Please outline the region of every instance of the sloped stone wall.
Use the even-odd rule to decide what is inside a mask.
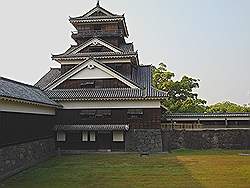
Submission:
[[[168,151],[174,149],[186,148],[195,149],[210,149],[214,148],[229,149],[250,149],[250,129],[215,129],[211,130],[162,130],[163,150]]]
[[[128,152],[153,152],[151,153],[158,152],[162,152],[162,137],[161,130],[159,129],[133,129],[126,133],[125,146],[125,151]]]
[[[48,138],[50,139],[45,139],[32,142],[15,145],[10,146],[2,148],[0,148],[0,180],[15,174],[42,161],[47,159],[52,156],[55,155],[55,140],[52,138]]]

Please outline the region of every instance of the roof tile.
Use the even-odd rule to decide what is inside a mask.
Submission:
[[[44,104],[48,105],[59,106],[57,103],[50,99],[48,97],[45,93],[38,88],[30,85],[25,84],[18,82],[5,78],[0,77],[0,97],[15,99],[27,101],[31,102]]]

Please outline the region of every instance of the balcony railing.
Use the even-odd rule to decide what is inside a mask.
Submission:
[[[125,33],[122,32],[124,31],[120,29],[119,30],[111,31],[95,30],[90,30],[78,31],[72,32],[72,36],[75,38],[76,36],[76,38],[81,37],[94,37],[109,36],[121,36]]]

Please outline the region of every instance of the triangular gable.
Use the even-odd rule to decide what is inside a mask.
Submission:
[[[69,54],[76,54],[83,50],[84,49],[91,46],[102,46],[108,49],[112,52],[119,52],[117,53],[121,52],[119,53],[123,52],[122,50],[117,47],[114,46],[114,45],[107,43],[107,42],[97,38],[92,38],[94,39],[91,39],[81,45],[76,49]]]
[[[84,15],[81,17],[86,18],[96,16],[111,16],[115,16],[115,15],[103,8],[99,6],[97,6],[95,7]],[[98,14],[98,13],[102,13],[99,15]]]
[[[71,77],[69,79],[73,80],[86,79],[86,80],[93,79],[108,79],[113,78],[115,77],[107,73],[99,68],[94,66],[95,67],[91,67],[92,63],[91,64],[87,64],[87,66]]]
[[[51,90],[55,88],[66,80],[71,79],[76,79],[81,78],[81,80],[84,75],[85,77],[87,72],[88,73],[94,77],[92,78],[97,78],[93,76],[96,72],[98,74],[97,76],[109,78],[115,78],[119,80],[130,87],[131,88],[140,88],[134,82],[128,79],[119,73],[105,65],[99,62],[94,59],[91,58],[78,65],[74,68],[70,70],[60,77],[46,87],[46,90]],[[91,74],[89,73],[92,71],[93,71]],[[85,70],[88,69],[90,70]]]

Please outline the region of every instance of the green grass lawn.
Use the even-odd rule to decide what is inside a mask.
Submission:
[[[154,188],[177,187],[212,187],[216,188],[223,187],[250,187],[250,156],[238,156],[242,151],[209,150],[203,151],[179,150],[169,154],[155,154],[148,157],[141,157],[135,154],[91,154],[71,156],[65,156],[57,157],[25,171],[0,183],[0,187],[13,188],[82,188],[86,187],[115,188],[126,188],[141,187],[146,188],[150,187]]]

